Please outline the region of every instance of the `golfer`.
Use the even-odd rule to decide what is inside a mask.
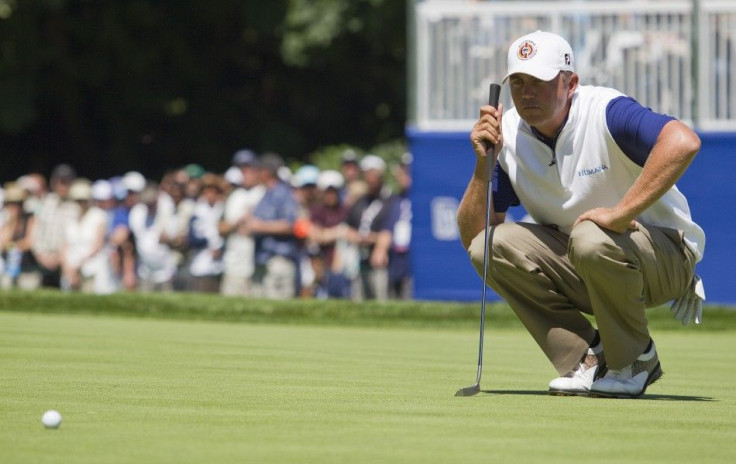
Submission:
[[[674,300],[673,312],[685,325],[692,319],[700,323],[704,291],[694,267],[704,254],[704,231],[692,221],[686,197],[674,186],[700,148],[699,136],[675,118],[654,112],[614,89],[579,85],[571,47],[563,37],[539,31],[518,38],[509,48],[506,81],[515,107],[505,112],[502,107],[484,106],[470,136],[477,163],[457,213],[461,239],[478,273],[482,276],[485,220],[486,156],[496,156],[489,240],[491,248],[487,283],[509,304],[561,376],[548,385],[552,394],[618,397],[638,397],[663,374],[656,349],[648,330],[645,309]],[[505,216],[509,206],[522,204],[535,223],[505,223]]]

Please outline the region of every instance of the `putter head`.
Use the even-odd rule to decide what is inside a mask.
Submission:
[[[455,395],[457,397],[464,397],[471,396],[475,395],[480,392],[480,386],[479,384],[475,384],[473,385],[468,387],[462,388],[457,391]]]

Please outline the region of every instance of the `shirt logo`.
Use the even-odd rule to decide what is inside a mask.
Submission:
[[[527,60],[532,58],[536,54],[537,50],[536,44],[530,40],[526,40],[520,44],[518,50],[517,55],[520,60]]]
[[[605,164],[603,164],[599,166],[594,168],[588,169],[583,169],[578,171],[578,177],[584,177],[594,175],[609,169]]]

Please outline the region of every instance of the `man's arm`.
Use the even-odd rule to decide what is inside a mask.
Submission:
[[[293,235],[294,227],[294,222],[288,219],[266,220],[255,218],[251,218],[248,224],[250,232],[254,234],[271,235]]]
[[[631,228],[636,228],[635,218],[647,209],[667,192],[683,174],[700,148],[700,139],[695,133],[680,121],[672,120],[663,127],[640,175],[616,206],[612,208],[595,208],[580,215],[576,221],[575,225],[585,220],[590,220],[602,227],[617,232],[622,233]]]
[[[476,163],[476,167],[460,203],[457,213],[457,221],[461,242],[466,251],[470,246],[471,242],[476,235],[485,229],[485,206],[487,190],[487,182],[485,178],[485,157]],[[497,225],[505,221],[505,213],[495,213],[491,204],[491,226]]]
[[[499,105],[498,109],[488,105],[481,108],[479,120],[475,124],[470,137],[476,157],[475,169],[458,208],[457,215],[457,221],[461,242],[464,248],[468,249],[473,238],[485,228],[485,206],[488,181],[486,171],[486,163],[491,162],[495,164],[495,159],[488,160],[488,155],[494,156],[502,146],[501,120],[504,106]],[[505,218],[505,213],[496,213],[492,211],[491,218],[491,225],[496,225],[503,222]],[[486,148],[495,145],[496,150]]]

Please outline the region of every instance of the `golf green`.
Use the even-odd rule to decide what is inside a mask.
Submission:
[[[476,374],[477,332],[452,328],[381,328],[298,326],[0,312],[0,463],[335,463],[425,463],[478,462],[541,463],[568,462],[653,463],[732,462],[736,453],[736,339],[733,331],[700,332],[689,328],[654,333],[665,374],[640,400],[623,400],[547,396],[546,384],[556,374],[523,330],[487,328],[482,393],[471,398],[454,398],[455,390],[473,383]],[[57,409],[64,418],[59,430],[44,430],[39,418],[47,409]]]

